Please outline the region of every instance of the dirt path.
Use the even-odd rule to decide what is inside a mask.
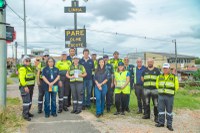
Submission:
[[[105,133],[113,133],[117,132],[124,133],[153,133],[157,132],[161,133],[169,132],[169,131],[166,127],[162,128],[156,128],[152,117],[150,120],[145,120],[141,119],[141,115],[138,115],[130,116],[134,114],[128,114],[125,116],[115,116],[111,114],[106,114],[102,117],[98,119],[92,114],[89,112],[85,112],[80,115],[84,118],[89,121],[98,129],[102,132]],[[186,110],[177,110],[175,115],[174,113],[174,123],[173,121],[174,132],[183,133],[200,133],[200,110],[196,111]]]

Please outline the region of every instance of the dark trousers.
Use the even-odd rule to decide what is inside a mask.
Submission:
[[[60,79],[62,81],[63,89],[63,109],[67,109],[68,108],[66,107],[70,105],[69,101],[72,102],[68,99],[71,99],[71,96],[69,94],[71,89],[70,86],[70,81],[67,77],[66,79],[66,76],[61,76]]]
[[[32,99],[34,86],[28,86],[29,90],[29,93],[25,92],[25,88],[24,90],[25,87],[19,87],[19,88],[21,95],[23,103],[23,108],[22,115],[24,118],[28,118],[29,116],[29,112],[31,108],[32,103]]]
[[[82,110],[82,106],[83,92],[83,82],[71,82],[70,84],[72,93],[73,105],[73,110],[76,111],[81,111]]]
[[[128,94],[125,94],[121,93],[119,94],[115,94],[115,103],[117,111],[118,112],[124,112],[127,107]],[[121,106],[121,111],[120,109]]]
[[[144,90],[142,85],[136,85],[134,86],[135,88],[135,94],[137,98],[138,107],[138,111],[142,112],[142,108],[145,109],[145,104],[146,106],[144,94]]]
[[[106,99],[106,103],[107,109],[110,109],[111,105],[112,107],[113,101],[113,88],[111,88],[111,84],[112,80],[110,80],[112,79],[108,80],[107,84],[107,88]]]
[[[90,80],[84,80],[83,84],[84,82],[83,91],[83,106],[91,106],[91,101],[90,100],[91,94],[92,84],[93,80],[92,79]]]
[[[146,105],[145,110],[146,108],[145,115],[149,117],[150,117],[150,99],[152,98],[153,103],[154,107],[154,113],[155,117],[158,117],[158,112],[157,108],[158,104],[158,93],[157,89],[144,89],[144,93]]]
[[[45,110],[44,108],[45,112],[45,115],[50,115],[50,110],[52,115],[56,114],[56,97],[57,93],[55,92],[51,92],[45,91],[45,101],[44,106],[45,104]],[[51,110],[50,107],[50,102],[51,104]]]
[[[45,92],[43,88],[42,89],[42,85],[44,81],[41,79],[40,79],[39,83],[40,81],[40,85],[38,87],[38,111],[42,111],[43,105],[43,100]]]
[[[173,117],[172,113],[174,100],[174,96],[168,95],[158,95],[158,112],[159,112],[158,116],[158,120],[160,124],[165,124],[165,109],[166,111],[166,116],[167,122],[167,126],[172,126]]]
[[[58,98],[59,110],[61,110],[62,112],[63,108],[63,92],[64,94],[63,90],[63,86],[62,81],[59,81],[59,85],[58,94],[59,100]]]

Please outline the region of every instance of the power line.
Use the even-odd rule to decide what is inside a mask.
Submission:
[[[24,21],[24,18],[23,18],[15,11],[7,4],[7,7],[16,15],[23,21]]]

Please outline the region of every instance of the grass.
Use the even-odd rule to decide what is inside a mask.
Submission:
[[[184,88],[179,89],[175,96],[174,103],[174,109],[189,109],[191,110],[200,109],[200,87],[191,87],[186,85]],[[130,103],[129,107],[131,111],[131,113],[127,113],[127,115],[134,116],[136,115],[137,109],[137,100],[134,91],[131,92]],[[88,110],[94,114],[96,113],[96,109],[94,104],[92,104],[92,106],[90,110]],[[116,110],[116,109],[113,105],[109,114],[113,114]],[[151,109],[153,109],[152,106],[153,108],[152,100],[151,102]]]
[[[12,73],[10,76],[10,78],[14,78],[19,76],[15,73]]]
[[[13,84],[13,80],[11,78],[7,78],[7,85]]]
[[[15,132],[17,128],[21,127],[24,123],[24,121],[22,117],[21,116],[21,111],[19,107],[20,105],[21,107],[21,103],[19,98],[7,98],[7,108],[2,112],[0,112],[0,133],[10,133]]]

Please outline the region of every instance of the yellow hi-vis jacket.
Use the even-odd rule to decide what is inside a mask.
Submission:
[[[65,76],[67,72],[68,71],[69,71],[71,65],[71,61],[70,60],[62,61],[61,60],[57,62],[55,66],[59,69],[59,74],[63,76]]]
[[[120,62],[124,62],[123,61],[122,59],[117,59],[111,58],[113,59],[108,60],[108,63],[112,65],[115,72],[116,70],[117,72],[118,66],[119,61]]]
[[[75,74],[75,70],[76,72],[78,69],[79,73],[80,74],[86,73],[86,71],[83,65],[77,65],[79,66],[71,65],[69,72],[70,77],[71,76]],[[83,78],[81,77],[77,77],[79,78],[72,78],[71,77],[70,82],[83,82]]]
[[[94,68],[95,68],[92,72],[92,75],[96,74],[95,73],[96,68],[97,69],[98,65],[98,61],[96,60],[92,61],[94,62]]]
[[[19,76],[19,82],[20,86],[24,86],[22,87],[27,86],[35,85],[35,74],[33,69],[29,66],[23,66],[19,68],[19,73],[18,78]]]
[[[178,90],[179,86],[178,78],[173,74],[165,75],[161,74],[163,75],[159,75],[157,78],[156,83],[156,88],[158,89],[158,93],[161,94],[165,94],[174,95],[177,90]]]
[[[115,92],[114,90],[115,94],[118,94],[122,92],[124,94],[130,94],[130,83],[123,89],[120,88],[126,83],[126,80],[128,71],[123,71],[122,73],[116,72],[114,73],[116,82],[117,82],[117,86],[115,86]]]
[[[42,71],[46,66],[46,65],[45,61],[42,61],[38,64],[37,69],[39,72],[40,70],[40,79],[42,79]]]

